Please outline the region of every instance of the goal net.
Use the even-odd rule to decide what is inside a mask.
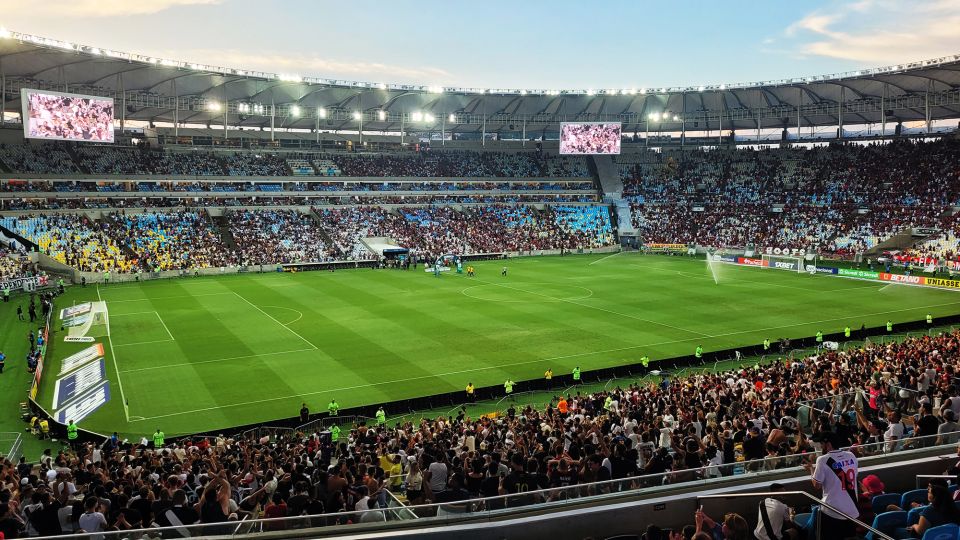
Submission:
[[[63,319],[62,324],[68,328],[67,334],[64,338],[64,342],[92,342],[97,338],[109,335],[109,317],[106,302],[98,301],[89,303],[90,308]]]
[[[765,261],[764,267],[775,269],[791,271],[799,273],[805,272],[805,262],[804,257],[795,256],[773,255],[764,254],[760,257]]]

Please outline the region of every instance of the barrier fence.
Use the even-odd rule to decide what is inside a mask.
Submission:
[[[715,487],[715,482],[725,478],[744,477],[777,471],[786,472],[792,470],[799,473],[804,465],[816,462],[817,453],[804,453],[691,469],[677,470],[600,482],[551,487],[512,494],[403,507],[394,494],[385,494],[386,507],[367,510],[267,519],[249,519],[242,521],[190,525],[97,533],[104,540],[118,540],[134,538],[180,538],[188,536],[235,536],[254,533],[327,527],[369,525],[382,528],[384,523],[431,518],[444,518],[445,522],[458,517],[476,518],[533,506],[543,510],[559,510],[571,500],[586,501],[618,495],[656,495],[672,492],[682,487]],[[936,445],[937,436],[904,439],[904,447],[891,446],[886,442],[850,447],[860,459],[903,452],[906,457],[916,456],[915,451],[949,454],[956,450],[953,444]],[[48,539],[89,539],[89,534],[42,537]],[[954,432],[950,436],[960,436],[960,432]]]

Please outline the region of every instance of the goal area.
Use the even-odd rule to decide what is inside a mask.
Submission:
[[[809,266],[816,267],[816,262],[815,258],[808,256],[799,256],[777,255],[764,254],[760,256],[764,263],[764,267],[769,268],[796,272],[801,273],[807,272]]]
[[[63,321],[64,325],[69,327],[67,329],[67,334],[64,338],[64,342],[93,342],[97,338],[104,337],[109,335],[109,317],[107,309],[106,302],[100,301],[90,302],[90,308],[86,313],[82,313]]]

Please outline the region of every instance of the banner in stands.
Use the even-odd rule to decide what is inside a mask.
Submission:
[[[768,261],[761,259],[750,258],[742,257],[738,257],[737,260],[738,264],[750,266],[764,267],[768,267]]]
[[[656,243],[649,243],[644,245],[651,250],[676,251],[686,251],[688,246],[685,244],[678,244]]]
[[[101,358],[100,361],[91,363],[56,381],[53,402],[53,408],[58,409],[65,403],[105,380],[105,361]]]
[[[34,276],[17,278],[0,282],[0,290],[6,290],[4,289],[31,291],[36,290],[37,287],[48,285],[48,278],[45,274],[38,276]]]
[[[924,284],[927,277],[910,275],[892,274],[883,272],[879,274],[879,279],[883,281],[888,281],[915,284]]]
[[[87,348],[66,358],[62,362],[59,377],[99,357],[104,357],[104,351],[103,345],[98,343]]]
[[[80,304],[76,305],[66,308],[62,309],[60,313],[60,319],[65,320],[83,314],[90,312],[92,308],[92,303],[90,302]]]
[[[794,256],[801,257],[806,255],[806,249],[800,248],[793,248],[769,247],[769,246],[762,250],[762,252],[768,255],[775,255]]]
[[[840,268],[837,273],[841,276],[854,277],[874,280],[879,279],[879,272],[868,271],[849,269]]]
[[[59,423],[65,425],[71,420],[78,424],[81,421],[110,400],[109,381],[104,381],[100,386],[64,406],[63,408],[56,411],[53,418]]]
[[[954,288],[960,288],[960,281],[939,278],[928,277],[924,278],[926,286],[927,285],[939,287]]]

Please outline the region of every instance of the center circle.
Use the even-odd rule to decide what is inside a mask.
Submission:
[[[495,302],[505,302],[520,303],[543,302],[551,303],[580,300],[593,296],[593,291],[585,287],[573,285],[542,282],[534,282],[532,283],[512,283],[508,286],[502,286],[494,283],[474,285],[461,290],[461,294],[474,299]]]

